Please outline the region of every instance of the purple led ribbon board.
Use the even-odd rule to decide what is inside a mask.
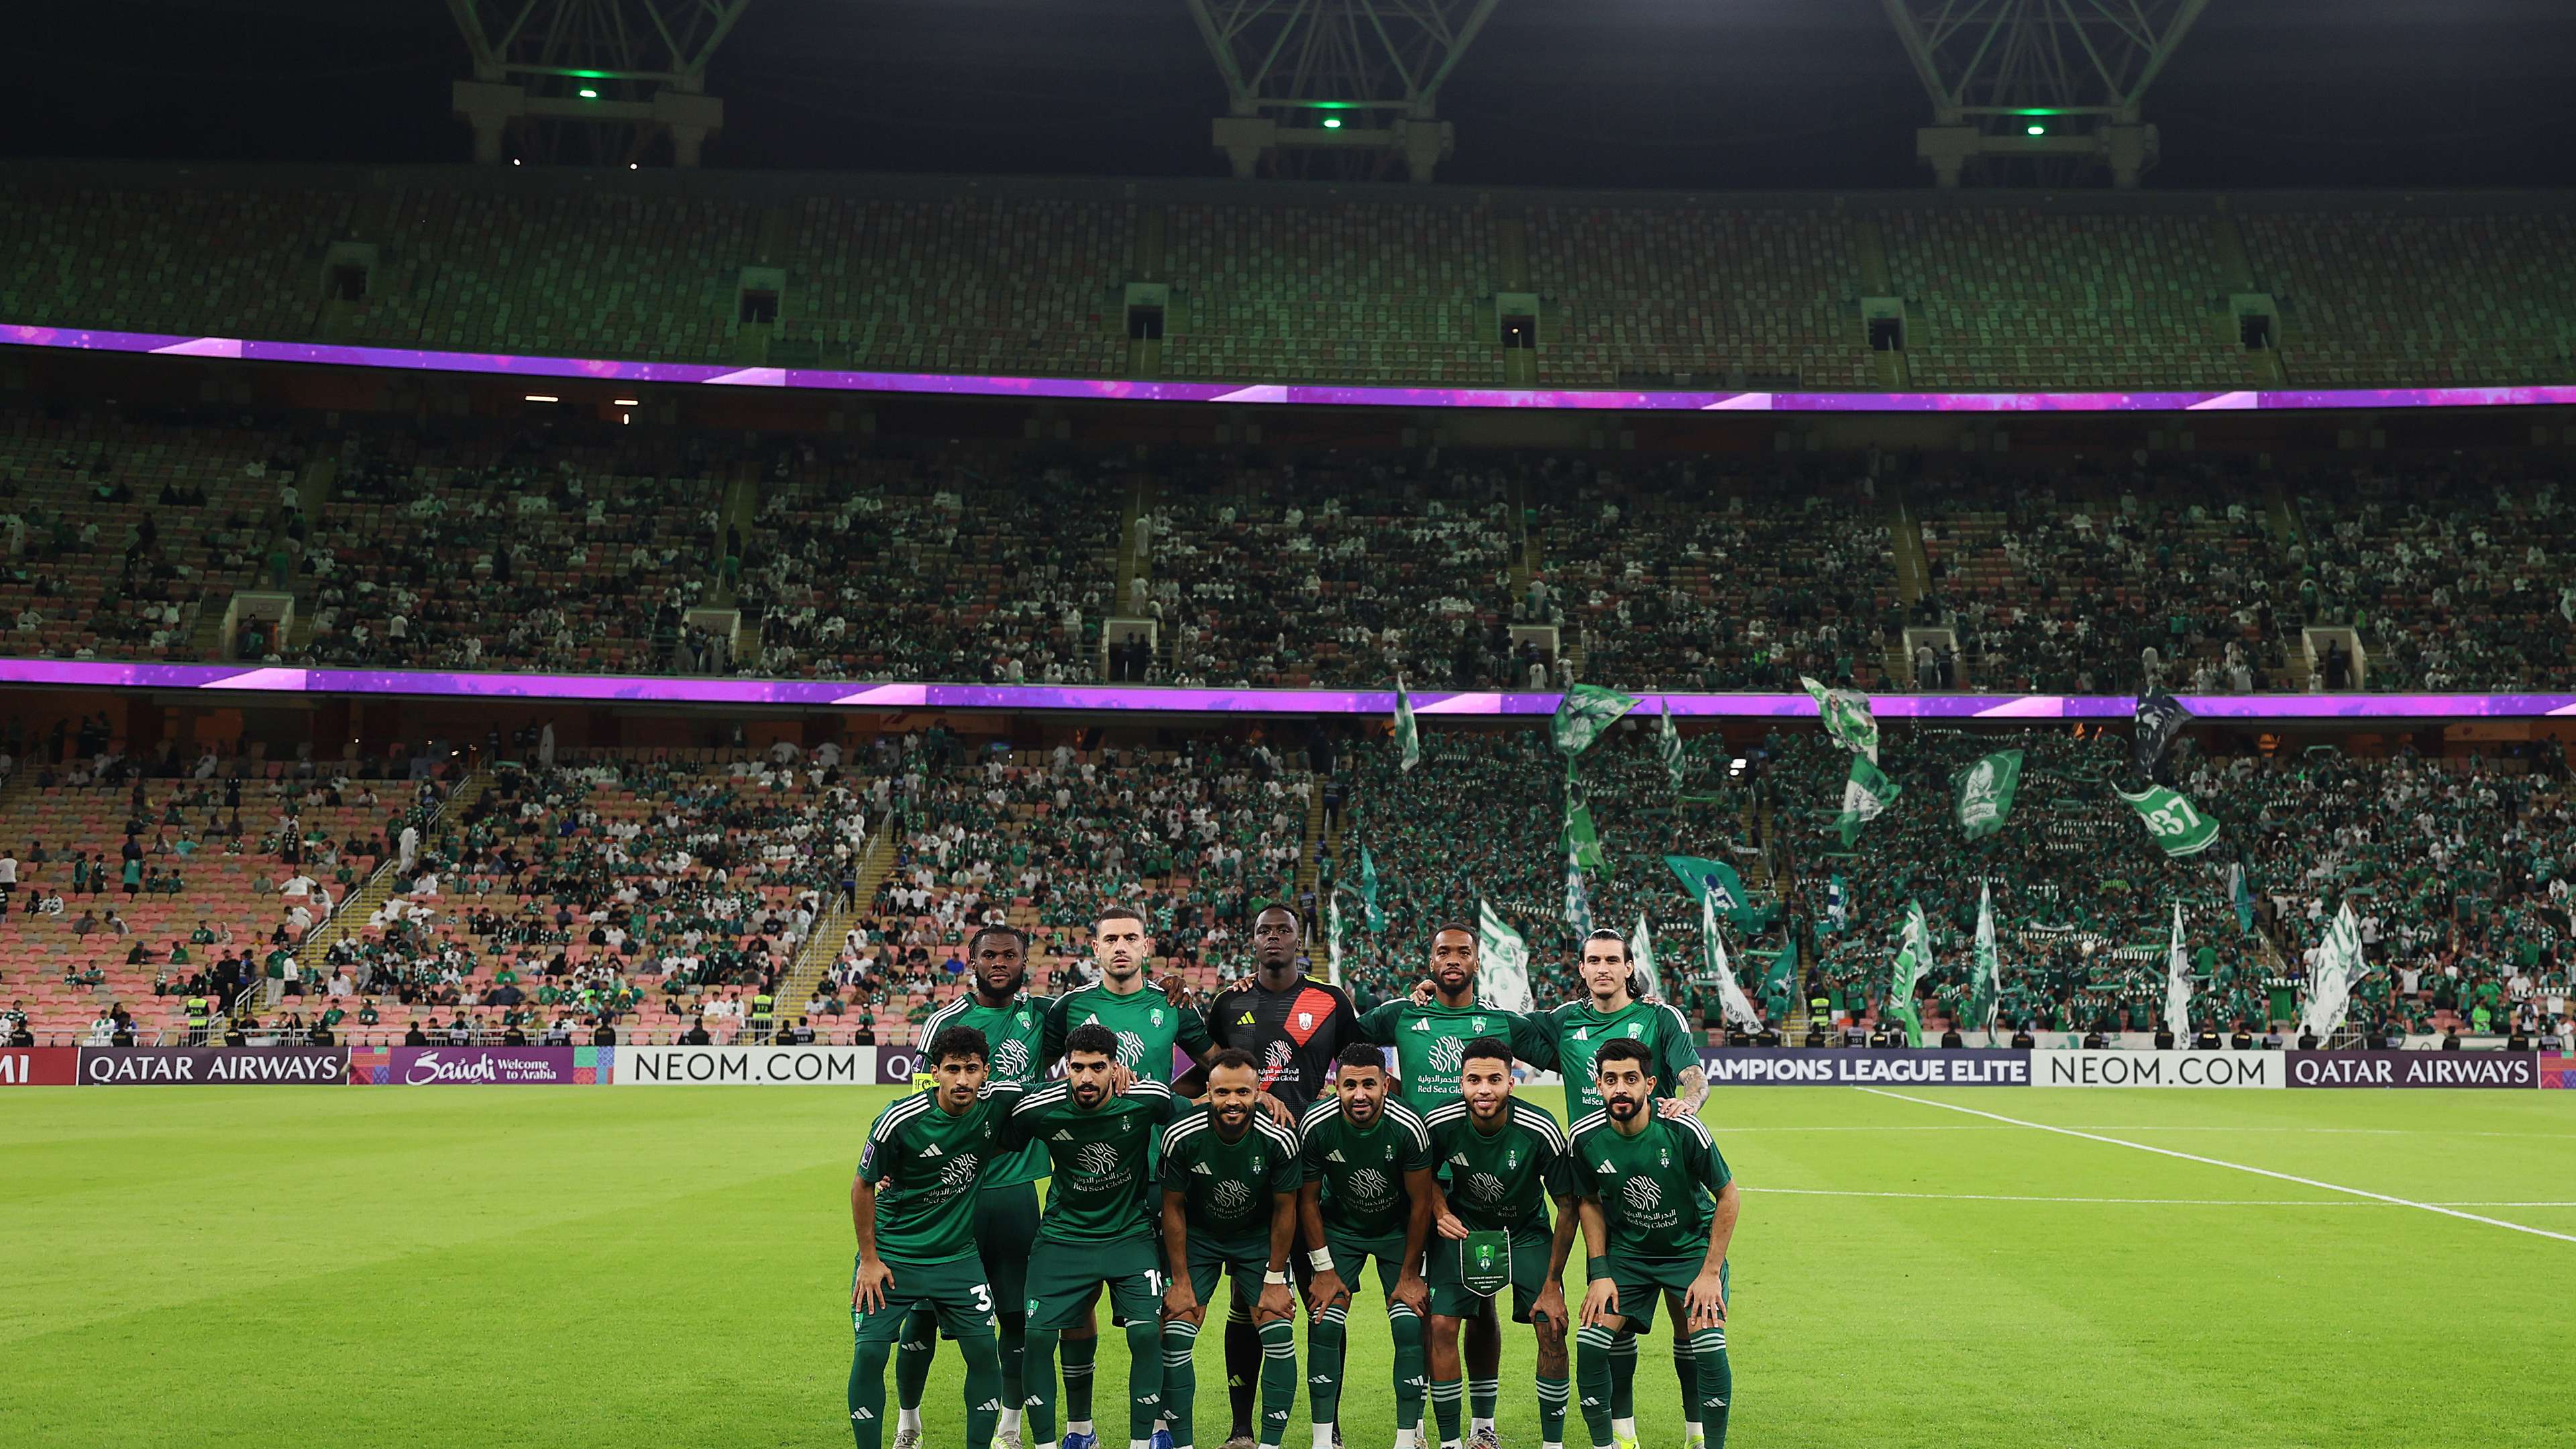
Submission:
[[[329,669],[229,664],[164,664],[0,658],[0,685],[331,695],[362,695],[729,705],[752,707],[1277,714],[1389,715],[1395,704],[1390,690],[1172,688],[1104,685],[1044,686]],[[2180,696],[2195,717],[2274,722],[2576,717],[2576,694],[2274,694]],[[2136,709],[2132,695],[1871,695],[1872,711],[1881,718],[1963,722],[2127,719]],[[1813,718],[1818,708],[1806,694],[1649,694],[1641,696],[1637,716],[1652,716],[1668,701],[1673,715],[1715,718]],[[1417,715],[1461,717],[1545,716],[1555,712],[1560,696],[1553,693],[1423,691],[1413,695]]]
[[[2383,389],[1940,393],[1643,391],[1373,387],[1144,381],[925,374],[537,357],[116,332],[0,323],[0,345],[595,381],[1059,399],[1386,407],[1830,412],[2061,412],[2436,408],[2576,404],[2576,385]]]

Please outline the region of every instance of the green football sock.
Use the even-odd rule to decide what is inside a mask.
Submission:
[[[1164,1326],[1161,1336],[1163,1375],[1163,1418],[1178,1449],[1189,1449],[1194,1443],[1194,1409],[1196,1382],[1194,1355],[1198,1325],[1184,1321],[1175,1321]]]
[[[1061,1338],[1064,1417],[1068,1423],[1088,1423],[1092,1418],[1094,1366],[1098,1349],[1097,1334]],[[1041,1434],[1040,1440],[1053,1435]]]
[[[1028,1390],[1026,1401],[1028,1434],[1027,1443],[1033,1446],[1050,1446],[1056,1439],[1056,1359],[1059,1337],[1057,1330],[1032,1327],[1026,1330],[1023,1370]],[[862,1445],[860,1449],[874,1449],[868,1445]]]
[[[1310,1330],[1309,1343],[1310,1373],[1309,1396],[1310,1418],[1317,1425],[1336,1423],[1346,1349],[1346,1305],[1337,1305],[1327,1308]],[[1417,1331],[1416,1344],[1418,1353],[1419,1336]]]
[[[1429,1401],[1437,1423],[1438,1442],[1445,1449],[1460,1442],[1460,1412],[1464,1384],[1458,1379],[1435,1379],[1429,1382]]]
[[[988,1332],[958,1338],[957,1342],[965,1365],[964,1394],[966,1449],[990,1449],[1003,1401],[1001,1375],[996,1342]]]
[[[1613,1439],[1614,1361],[1612,1331],[1594,1325],[1577,1329],[1575,1349],[1576,1386],[1579,1392],[1579,1408],[1594,1449],[1609,1449]]]
[[[879,1449],[882,1439],[882,1418],[885,1408],[885,1374],[890,1345],[862,1340],[856,1344],[847,1388],[848,1404],[855,1449]]]
[[[1428,1370],[1423,1319],[1409,1308],[1399,1306],[1390,1309],[1390,1332],[1393,1345],[1393,1369],[1396,1425],[1399,1430],[1417,1428],[1422,1424]]]
[[[1262,1366],[1260,1376],[1261,1421],[1259,1427],[1259,1443],[1274,1449],[1281,1444],[1292,1416],[1299,1382],[1293,1323],[1285,1319],[1261,1325],[1258,1331],[1262,1352]]]
[[[1570,1383],[1564,1378],[1542,1378],[1536,1380],[1542,1443],[1548,1445],[1562,1444],[1570,1394]]]
[[[1161,1397],[1164,1379],[1160,1327],[1149,1317],[1146,1321],[1130,1321],[1125,1327],[1130,1363],[1128,1391],[1130,1400],[1130,1443],[1144,1443],[1152,1437],[1156,1420],[1164,1415]]]
[[[1495,1417],[1500,1385],[1499,1379],[1472,1379],[1468,1380],[1468,1396],[1471,1422],[1480,1425],[1490,1423]]]
[[[1006,1409],[1019,1410],[1026,1408],[1027,1395],[1024,1372],[1026,1313],[997,1314],[997,1351],[1001,1388],[1001,1401]]]
[[[1706,1439],[1706,1449],[1724,1449],[1732,1395],[1732,1375],[1723,1326],[1700,1329],[1690,1337],[1697,1370],[1698,1419]]]
[[[896,1404],[903,1410],[916,1411],[921,1407],[935,1353],[937,1338],[937,1320],[935,1312],[926,1305],[918,1305],[905,1317],[894,1355]]]
[[[1635,1370],[1638,1351],[1634,1332],[1622,1330],[1614,1333],[1610,1346],[1610,1352],[1614,1360],[1612,1384],[1614,1397],[1611,1406],[1612,1418],[1617,1421],[1633,1420],[1635,1416],[1634,1395]]]
[[[1681,1417],[1686,1433],[1699,1422],[1699,1388],[1693,1340],[1677,1334],[1673,1342],[1672,1356],[1681,1398]]]

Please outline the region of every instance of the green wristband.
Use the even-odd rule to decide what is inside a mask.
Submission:
[[[1586,1272],[1587,1279],[1601,1279],[1609,1277],[1609,1260],[1605,1257],[1587,1257]]]

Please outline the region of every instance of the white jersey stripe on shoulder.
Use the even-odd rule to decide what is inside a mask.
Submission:
[[[1567,1132],[1569,1140],[1606,1123],[1608,1119],[1606,1111],[1597,1110],[1574,1122]]]
[[[882,1113],[871,1131],[871,1140],[883,1141],[904,1124],[928,1109],[932,1101],[931,1093],[922,1093],[898,1102]]]
[[[1292,1154],[1299,1152],[1303,1145],[1294,1130],[1271,1121],[1265,1117],[1256,1118],[1256,1129],[1276,1144]]]

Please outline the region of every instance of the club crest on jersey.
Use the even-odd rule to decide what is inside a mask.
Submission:
[[[1299,1012],[1298,1017],[1298,1025],[1301,1030],[1311,1030],[1314,1023],[1313,1013],[1309,1012]]]
[[[1158,1007],[1152,1009],[1149,1014],[1150,1023],[1157,1028],[1164,1024],[1164,1012],[1162,1008]]]

